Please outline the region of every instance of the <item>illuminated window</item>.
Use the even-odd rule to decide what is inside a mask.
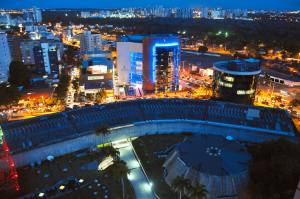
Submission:
[[[237,95],[245,95],[245,91],[243,90],[237,90]]]
[[[226,83],[222,81],[219,81],[219,83],[220,85],[225,87],[232,88],[233,85],[230,83]]]
[[[142,84],[143,80],[143,55],[142,53],[138,53],[134,52],[130,54],[130,63],[131,67],[129,75],[129,80],[131,84]]]
[[[237,95],[245,95],[248,94],[246,95],[252,94],[256,91],[252,89],[250,90],[237,90]]]
[[[234,77],[226,76],[224,76],[224,80],[231,82],[234,82]]]

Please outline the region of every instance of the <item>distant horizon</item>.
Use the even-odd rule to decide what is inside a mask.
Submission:
[[[166,8],[196,8],[207,7],[211,8],[234,9],[264,10],[283,11],[293,11],[300,10],[300,0],[267,0],[263,1],[259,0],[242,0],[244,1],[236,0],[187,0],[189,1],[181,0],[138,0],[140,1],[134,0],[131,1],[127,0],[84,0],[86,1],[78,0],[52,0],[47,2],[39,0],[1,0],[0,8],[5,9],[23,9],[30,8],[35,6],[42,9],[110,9],[133,8],[142,8],[149,7],[162,6]]]
[[[79,8],[69,7],[50,7],[46,8],[37,6],[26,7],[20,8],[6,8],[0,7],[0,9],[9,10],[18,10],[27,9],[38,8],[44,10],[109,10],[128,9],[132,8],[134,9],[153,8],[160,6],[162,6],[163,5],[153,5],[155,6],[134,7],[136,6],[126,7],[103,7],[99,8],[95,7],[94,8],[90,7],[83,7]],[[276,9],[264,9],[244,8],[227,8],[221,7],[201,6],[189,7],[167,6],[163,6],[164,9],[165,8],[179,8],[183,9],[185,8],[196,9],[201,8],[218,9],[233,10],[235,9],[259,11],[268,11],[285,12],[283,11],[290,12],[300,12],[300,8],[298,9],[284,9],[280,10]]]

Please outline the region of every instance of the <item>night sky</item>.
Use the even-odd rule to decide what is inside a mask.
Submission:
[[[162,5],[166,7],[195,7],[204,6],[211,7],[234,8],[264,9],[269,10],[300,10],[300,0],[0,0],[0,8],[26,8],[30,7],[35,6],[43,8],[109,8],[132,7],[144,7],[158,5]]]

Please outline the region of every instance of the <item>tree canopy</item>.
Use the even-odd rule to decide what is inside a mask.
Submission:
[[[7,83],[1,83],[0,86],[0,107],[1,105],[5,106],[18,102],[18,101],[20,97],[21,96],[19,91],[16,86],[10,85]]]
[[[172,182],[171,187],[177,192],[179,192],[179,199],[181,199],[184,194],[184,190],[186,189],[190,189],[191,185],[191,184],[190,180],[186,179],[182,176],[177,176]]]
[[[300,100],[298,99],[294,99],[290,101],[289,105],[293,107],[295,107],[300,106]]]
[[[267,142],[258,144],[249,148],[249,150],[253,156],[252,161],[249,167],[249,173],[250,177],[249,182],[249,189],[251,198],[262,199],[268,198],[269,199],[281,199],[292,198],[296,190],[297,184],[300,178],[300,144],[292,143],[286,140],[280,139],[281,140]]]
[[[107,96],[106,91],[103,89],[102,89],[96,93],[96,102],[99,103],[103,103],[105,100]]]
[[[205,46],[201,46],[198,48],[198,52],[204,53],[208,51],[208,48]]]
[[[111,133],[108,126],[104,124],[102,125],[101,125],[98,127],[97,127],[95,131],[96,135],[106,135]]]
[[[69,83],[70,85],[70,79],[71,81],[70,75],[68,73],[67,69],[63,69],[59,77],[59,83],[57,88],[56,91],[58,99],[63,100],[64,100],[67,94]]]
[[[55,23],[60,22],[66,25],[73,23],[76,24],[111,24],[118,27],[124,27],[122,28],[126,33],[147,34],[164,34],[164,33],[168,34],[172,33],[176,35],[179,30],[185,30],[187,36],[194,36],[193,39],[196,40],[200,39],[204,41],[205,45],[210,44],[226,44],[227,49],[243,49],[243,47],[252,43],[256,46],[260,43],[264,43],[266,49],[273,49],[278,48],[283,49],[293,54],[299,53],[300,46],[300,42],[297,42],[300,31],[299,23],[274,20],[257,20],[252,21],[236,20],[232,20],[228,19],[224,20],[198,19],[165,18],[143,18],[131,19],[105,18],[101,19],[97,18],[77,18],[77,11],[69,12],[69,18],[65,17],[63,12],[46,11],[43,19],[47,22]],[[113,29],[105,29],[106,33],[110,31],[119,34],[123,36],[124,32],[118,32]]]
[[[197,183],[192,187],[190,197],[192,199],[205,199],[207,196],[208,192],[205,185],[204,185]]]
[[[122,160],[118,160],[114,161],[114,163],[110,168],[112,178],[117,182],[121,180],[121,178],[122,178],[128,174],[130,173],[130,171],[127,166],[126,162],[125,162]]]
[[[10,84],[18,87],[21,86],[28,87],[30,82],[30,75],[31,77],[30,71],[23,63],[16,61],[12,61],[9,67],[9,78],[8,80]]]
[[[72,65],[74,65],[79,66],[81,63],[77,56],[77,52],[80,50],[76,47],[72,46],[67,46],[67,50],[64,53],[63,59],[65,63]]]
[[[101,148],[101,152],[105,155],[103,156],[111,156],[117,159],[119,158],[117,158],[120,154],[120,152],[112,146],[108,146]]]

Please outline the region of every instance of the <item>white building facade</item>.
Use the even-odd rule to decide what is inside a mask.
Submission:
[[[142,75],[142,69],[143,67],[142,60],[134,60],[134,55],[137,54],[142,54],[143,52],[143,45],[142,43],[128,42],[117,42],[117,64],[118,84],[121,85],[126,85],[130,84],[130,74],[132,70],[133,70],[137,71],[135,72]],[[131,67],[136,66],[134,69]]]
[[[81,53],[83,53],[87,51],[96,51],[101,50],[102,46],[102,42],[101,35],[99,34],[94,34],[90,31],[84,31],[80,38],[80,49]]]

